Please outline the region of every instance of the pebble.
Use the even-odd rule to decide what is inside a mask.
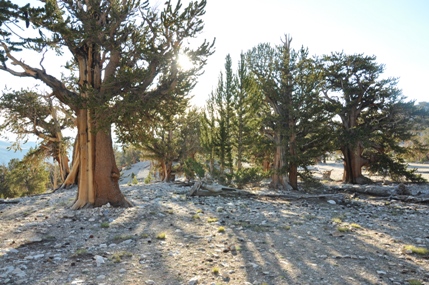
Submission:
[[[192,278],[188,281],[188,285],[194,285],[198,284],[200,277],[201,276],[196,276]]]
[[[129,278],[154,277],[151,272],[162,275],[163,260],[188,266],[181,277],[183,285],[216,284],[224,278],[238,279],[237,284],[251,285],[272,282],[263,279],[279,276],[279,271],[271,262],[276,257],[283,256],[278,265],[289,271],[300,267],[299,254],[307,255],[310,265],[329,271],[327,264],[331,262],[368,269],[362,259],[374,264],[386,255],[373,255],[362,247],[359,251],[352,251],[367,238],[383,239],[398,251],[406,241],[416,244],[424,244],[429,236],[428,225],[421,224],[421,236],[406,232],[391,233],[387,228],[382,235],[371,236],[370,226],[379,233],[382,225],[393,227],[400,221],[407,223],[407,216],[390,216],[382,202],[362,203],[349,208],[331,207],[325,203],[307,203],[295,202],[281,203],[218,197],[187,197],[185,189],[173,195],[170,184],[159,183],[144,188],[134,187],[123,194],[136,201],[136,207],[123,209],[104,206],[100,209],[86,209],[76,212],[53,206],[42,213],[18,219],[22,222],[14,230],[25,233],[17,236],[8,235],[0,251],[0,282],[11,282],[28,284],[47,276],[37,275],[34,265],[43,261],[66,265],[74,264],[74,271],[52,272],[52,276],[64,276],[58,280],[58,284],[87,284],[91,277],[94,284],[109,283],[111,278]],[[344,234],[344,240],[322,233],[321,228],[325,228],[325,233],[335,231],[336,226],[330,223],[331,217],[341,216],[344,223],[359,223],[363,228]],[[307,282],[317,284],[328,284],[335,279],[335,273],[330,271],[331,276],[322,273],[324,280],[317,282],[314,276],[308,276]],[[132,252],[134,258],[122,257],[120,263],[111,262],[111,255],[121,251]],[[46,238],[56,228],[65,229],[64,237],[51,241]],[[208,282],[206,274],[215,266],[221,267],[221,274]],[[39,234],[32,237],[32,241],[43,243],[30,246],[19,246],[31,240],[24,239],[30,231]],[[87,248],[88,255],[70,258],[77,248]],[[402,253],[403,260],[392,258],[395,263],[385,263],[389,265],[402,262],[413,263],[409,255]],[[189,227],[175,225],[175,217],[184,217],[189,223]],[[109,229],[100,229],[99,224],[107,218],[114,222]],[[165,241],[154,240],[156,234],[165,230],[169,235]],[[235,254],[231,251],[225,251],[232,243],[241,248]],[[206,224],[207,217],[219,217],[219,223]],[[416,219],[429,212],[410,210]],[[315,251],[301,250],[305,244],[315,245]],[[406,269],[402,278],[410,278],[414,272]],[[280,223],[291,227],[288,231],[275,227]],[[250,275],[246,279],[254,283],[242,282],[243,271]],[[216,231],[220,225],[225,227],[227,233],[221,234]],[[155,281],[146,279],[142,284],[157,285]],[[57,202],[68,199],[74,195],[68,193]],[[191,220],[192,215],[197,214],[202,218],[196,221]],[[144,246],[144,250],[137,253],[133,248]],[[387,275],[387,271],[377,270],[379,276]],[[248,253],[255,253],[251,259],[244,259]],[[428,267],[422,263],[422,273]],[[143,238],[141,234],[147,232],[148,236]],[[166,214],[168,210],[173,210],[173,214]],[[275,238],[283,238],[279,244]],[[289,256],[284,252],[296,252]],[[197,272],[205,277],[194,276]],[[328,204],[337,204],[333,199]],[[65,224],[67,220],[74,220],[69,224]],[[21,253],[18,261],[16,253]],[[48,223],[41,218],[46,216]],[[272,193],[265,189],[263,193]],[[76,235],[83,239],[75,239]],[[340,260],[324,260],[331,258]]]

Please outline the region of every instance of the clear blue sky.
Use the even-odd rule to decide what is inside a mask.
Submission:
[[[406,97],[420,101],[429,101],[429,93],[427,85],[429,78],[429,1],[425,0],[266,0],[262,1],[236,0],[208,0],[205,18],[205,28],[202,37],[209,40],[216,37],[216,53],[209,59],[205,74],[201,78],[193,93],[195,97],[194,102],[199,105],[204,103],[208,95],[216,86],[219,73],[223,71],[226,54],[231,54],[235,70],[241,50],[245,52],[260,43],[269,42],[274,45],[280,44],[282,36],[288,33],[292,38],[292,48],[308,47],[311,54],[323,55],[336,51],[343,51],[348,54],[360,53],[377,56],[377,62],[386,65],[385,75],[399,78],[399,85]]]
[[[204,74],[192,94],[195,95],[194,104],[203,105],[208,95],[216,86],[219,74],[223,70],[226,54],[231,54],[235,70],[241,50],[245,52],[260,43],[269,42],[275,45],[281,43],[281,38],[288,33],[293,39],[292,44],[293,48],[308,47],[311,54],[321,55],[336,51],[343,51],[348,54],[359,53],[377,56],[377,61],[386,65],[386,75],[400,78],[399,85],[406,97],[420,101],[429,101],[429,92],[426,86],[429,79],[429,0],[266,0],[262,1],[250,0],[208,0],[204,17],[205,28],[200,38],[210,40],[216,37],[216,52],[208,61]],[[11,77],[4,72],[0,72],[0,90],[6,85],[10,87],[33,86],[38,81]],[[59,77],[58,70],[50,68],[58,65],[58,60],[45,59],[44,66],[54,75]],[[40,60],[37,55],[31,58],[20,56],[28,63],[38,64]],[[150,0],[156,5],[162,5],[165,0]],[[16,3],[25,4],[30,0],[15,0]],[[185,4],[190,0],[184,0]]]

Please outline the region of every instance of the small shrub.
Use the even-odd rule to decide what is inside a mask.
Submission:
[[[417,247],[413,245],[408,245],[404,246],[404,248],[406,251],[410,251],[412,253],[420,255],[425,255],[429,254],[429,250],[427,248],[421,247]]]
[[[420,281],[416,279],[410,279],[409,281],[408,279],[408,284],[411,285],[422,285],[424,284]]]
[[[132,179],[132,184],[134,185],[138,184],[138,181],[136,176],[135,175]]]
[[[345,226],[338,226],[337,229],[338,231],[343,233],[348,232],[351,230],[347,227]]]
[[[210,218],[208,218],[207,221],[209,223],[214,223],[218,221],[218,218],[212,217]]]
[[[218,229],[218,232],[222,233],[225,232],[225,228],[222,226],[221,225]]]
[[[205,171],[202,164],[198,162],[195,159],[189,158],[184,161],[183,168],[182,168],[187,179],[188,180],[194,179],[196,175],[200,179],[204,177],[205,173]]]
[[[110,258],[110,260],[111,260],[115,263],[120,263],[122,260],[122,258],[127,257],[132,257],[132,253],[124,251],[119,251],[121,252],[117,252],[113,254]]]
[[[165,240],[166,238],[166,233],[162,232],[163,233],[160,233],[155,237],[160,240]]]
[[[337,217],[333,218],[332,217],[331,221],[336,224],[341,224],[343,222],[341,218]]]
[[[249,183],[253,183],[261,181],[264,177],[260,168],[243,168],[234,173],[234,180],[236,184],[240,187],[241,187]]]
[[[193,220],[200,220],[201,219],[199,215],[200,214],[194,214],[192,217]]]
[[[116,235],[118,236],[114,236],[113,239],[114,241],[119,242],[127,240],[132,239],[135,237],[131,235]]]
[[[362,227],[358,224],[356,223],[352,223],[351,222],[350,227],[357,229],[361,229]]]
[[[109,228],[110,226],[109,222],[102,222],[100,225],[101,228]]]
[[[150,174],[144,179],[144,183],[147,184],[151,183],[152,179],[151,175]]]
[[[145,238],[143,239],[149,238],[149,234],[147,233],[142,233],[141,236],[141,238]]]
[[[87,249],[83,248],[79,248],[79,250],[78,248],[74,254],[74,256],[79,257],[77,256],[81,256],[87,254]]]
[[[216,275],[217,275],[221,272],[220,271],[218,267],[214,267],[213,269],[212,267],[212,273]]]

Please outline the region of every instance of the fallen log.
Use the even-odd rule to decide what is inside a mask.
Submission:
[[[260,198],[275,199],[290,200],[313,199],[319,199],[332,200],[338,203],[342,203],[346,199],[345,195],[340,193],[330,194],[318,194],[292,193],[291,192],[278,194],[259,194],[250,192],[245,190],[228,187],[223,185],[215,184],[209,184],[198,181],[191,188],[188,194],[190,196],[218,196],[239,197]]]
[[[395,195],[404,195],[409,196],[412,194],[410,190],[403,184],[402,183],[396,186],[391,186],[369,185],[354,185],[350,187],[338,188],[339,190],[343,190],[346,192],[350,192],[371,195],[371,196],[384,197],[389,197]]]

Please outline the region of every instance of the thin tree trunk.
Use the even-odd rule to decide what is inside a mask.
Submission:
[[[297,190],[298,188],[298,168],[296,164],[291,163],[289,166],[289,183],[294,190]]]
[[[276,151],[274,157],[273,169],[272,180],[270,184],[270,188],[286,190],[287,188],[288,177],[284,175],[285,168],[284,170],[284,160],[285,148],[281,143],[281,141],[280,134],[278,134],[275,139],[276,145]]]

